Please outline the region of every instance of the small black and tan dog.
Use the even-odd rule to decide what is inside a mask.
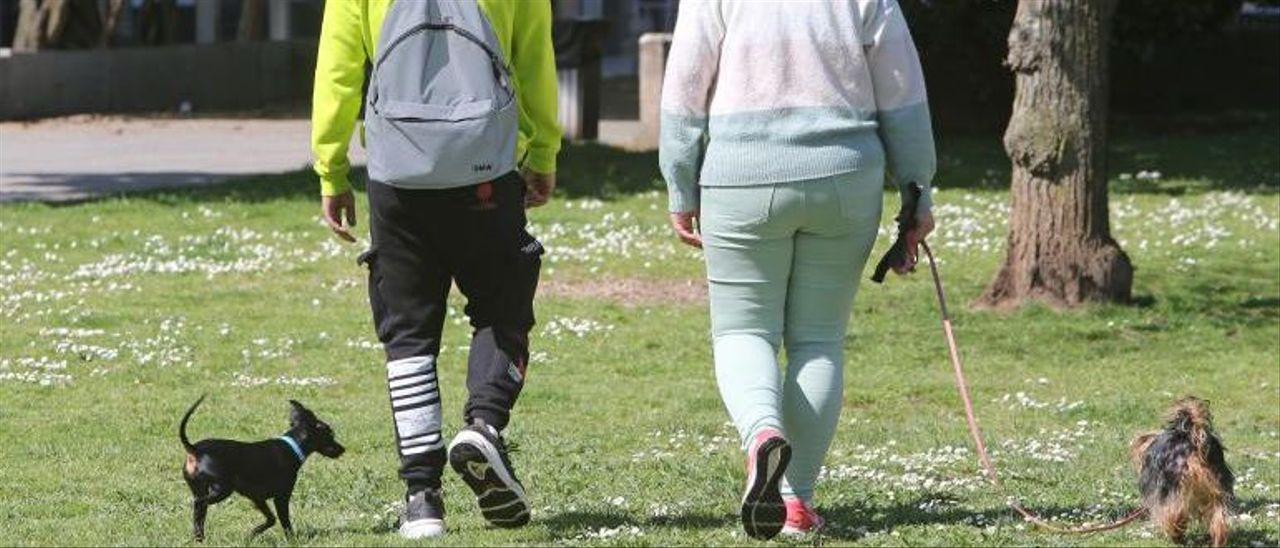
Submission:
[[[1231,506],[1234,502],[1234,477],[1224,458],[1224,447],[1214,431],[1207,401],[1188,396],[1177,401],[1169,413],[1163,430],[1138,436],[1132,443],[1130,455],[1139,473],[1139,484],[1144,506],[1151,518],[1173,542],[1183,543],[1190,520],[1199,520],[1207,526],[1213,546],[1225,546],[1228,536],[1228,519]]]
[[[202,396],[190,408],[180,422],[179,435],[186,452],[183,475],[193,494],[193,528],[195,541],[203,541],[206,514],[209,506],[223,501],[234,492],[251,500],[267,520],[252,530],[251,538],[275,525],[276,517],[267,506],[268,498],[273,502],[280,523],[286,534],[292,535],[289,502],[302,464],[310,453],[315,452],[330,458],[338,458],[345,450],[335,439],[331,427],[297,401],[291,400],[290,429],[277,438],[251,443],[219,439],[208,439],[192,444],[186,434],[186,426],[193,413],[206,397]]]

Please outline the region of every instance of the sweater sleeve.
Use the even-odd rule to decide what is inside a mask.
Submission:
[[[869,12],[864,19],[864,45],[874,90],[879,126],[878,132],[886,151],[888,173],[905,198],[909,182],[917,182],[924,189],[917,212],[931,211],[931,182],[936,170],[936,155],[923,73],[915,46],[897,0],[876,0],[868,4]]]
[[[362,2],[344,0],[326,2],[318,49],[313,91],[311,144],[314,157],[313,167],[320,180],[322,195],[330,196],[340,194],[350,189],[348,147],[361,106],[365,64],[367,56],[362,39]]]
[[[706,146],[709,104],[716,77],[724,31],[718,3],[714,0],[683,0],[680,4],[664,79],[661,103],[659,150],[660,169],[668,187],[670,212],[688,212],[699,209],[699,174]]]
[[[519,95],[521,139],[526,145],[525,166],[538,173],[555,173],[557,155],[561,145],[561,130],[558,125],[558,84],[551,31],[552,17],[550,2],[521,1],[516,3],[518,15],[513,30],[511,63]]]

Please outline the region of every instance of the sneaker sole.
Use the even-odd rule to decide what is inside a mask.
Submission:
[[[443,520],[437,519],[424,519],[401,524],[398,531],[402,538],[410,540],[441,537],[447,534]]]
[[[789,526],[784,526],[779,534],[788,537],[804,537],[810,535],[822,533],[823,525],[819,525],[814,527],[806,529],[802,529]]]
[[[527,524],[530,519],[530,506],[523,489],[503,463],[495,446],[478,433],[464,430],[455,437],[449,449],[450,466],[458,473],[474,493],[483,516],[491,525],[503,528],[516,528]]]
[[[767,540],[776,536],[783,528],[786,518],[786,511],[780,490],[780,482],[790,459],[791,449],[788,443],[782,438],[772,438],[760,444],[754,456],[754,466],[749,475],[746,493],[744,494],[741,509],[741,518],[745,532],[752,538]]]

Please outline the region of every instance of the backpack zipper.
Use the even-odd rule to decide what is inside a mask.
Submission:
[[[473,43],[484,51],[491,61],[491,66],[495,79],[503,90],[511,93],[512,91],[509,86],[510,71],[493,50],[481,39],[469,31],[447,21],[440,23],[427,22],[416,25],[406,30],[388,45],[387,49],[379,56],[372,70],[375,79],[379,68],[393,50],[412,35],[420,33],[425,30],[442,30],[454,32],[465,39]]]

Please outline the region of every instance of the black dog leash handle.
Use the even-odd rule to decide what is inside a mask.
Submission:
[[[882,283],[889,270],[907,264],[906,234],[917,226],[916,211],[923,189],[917,182],[911,182],[896,219],[898,224],[897,231],[897,237],[892,246],[879,261],[870,279],[877,283]]]

